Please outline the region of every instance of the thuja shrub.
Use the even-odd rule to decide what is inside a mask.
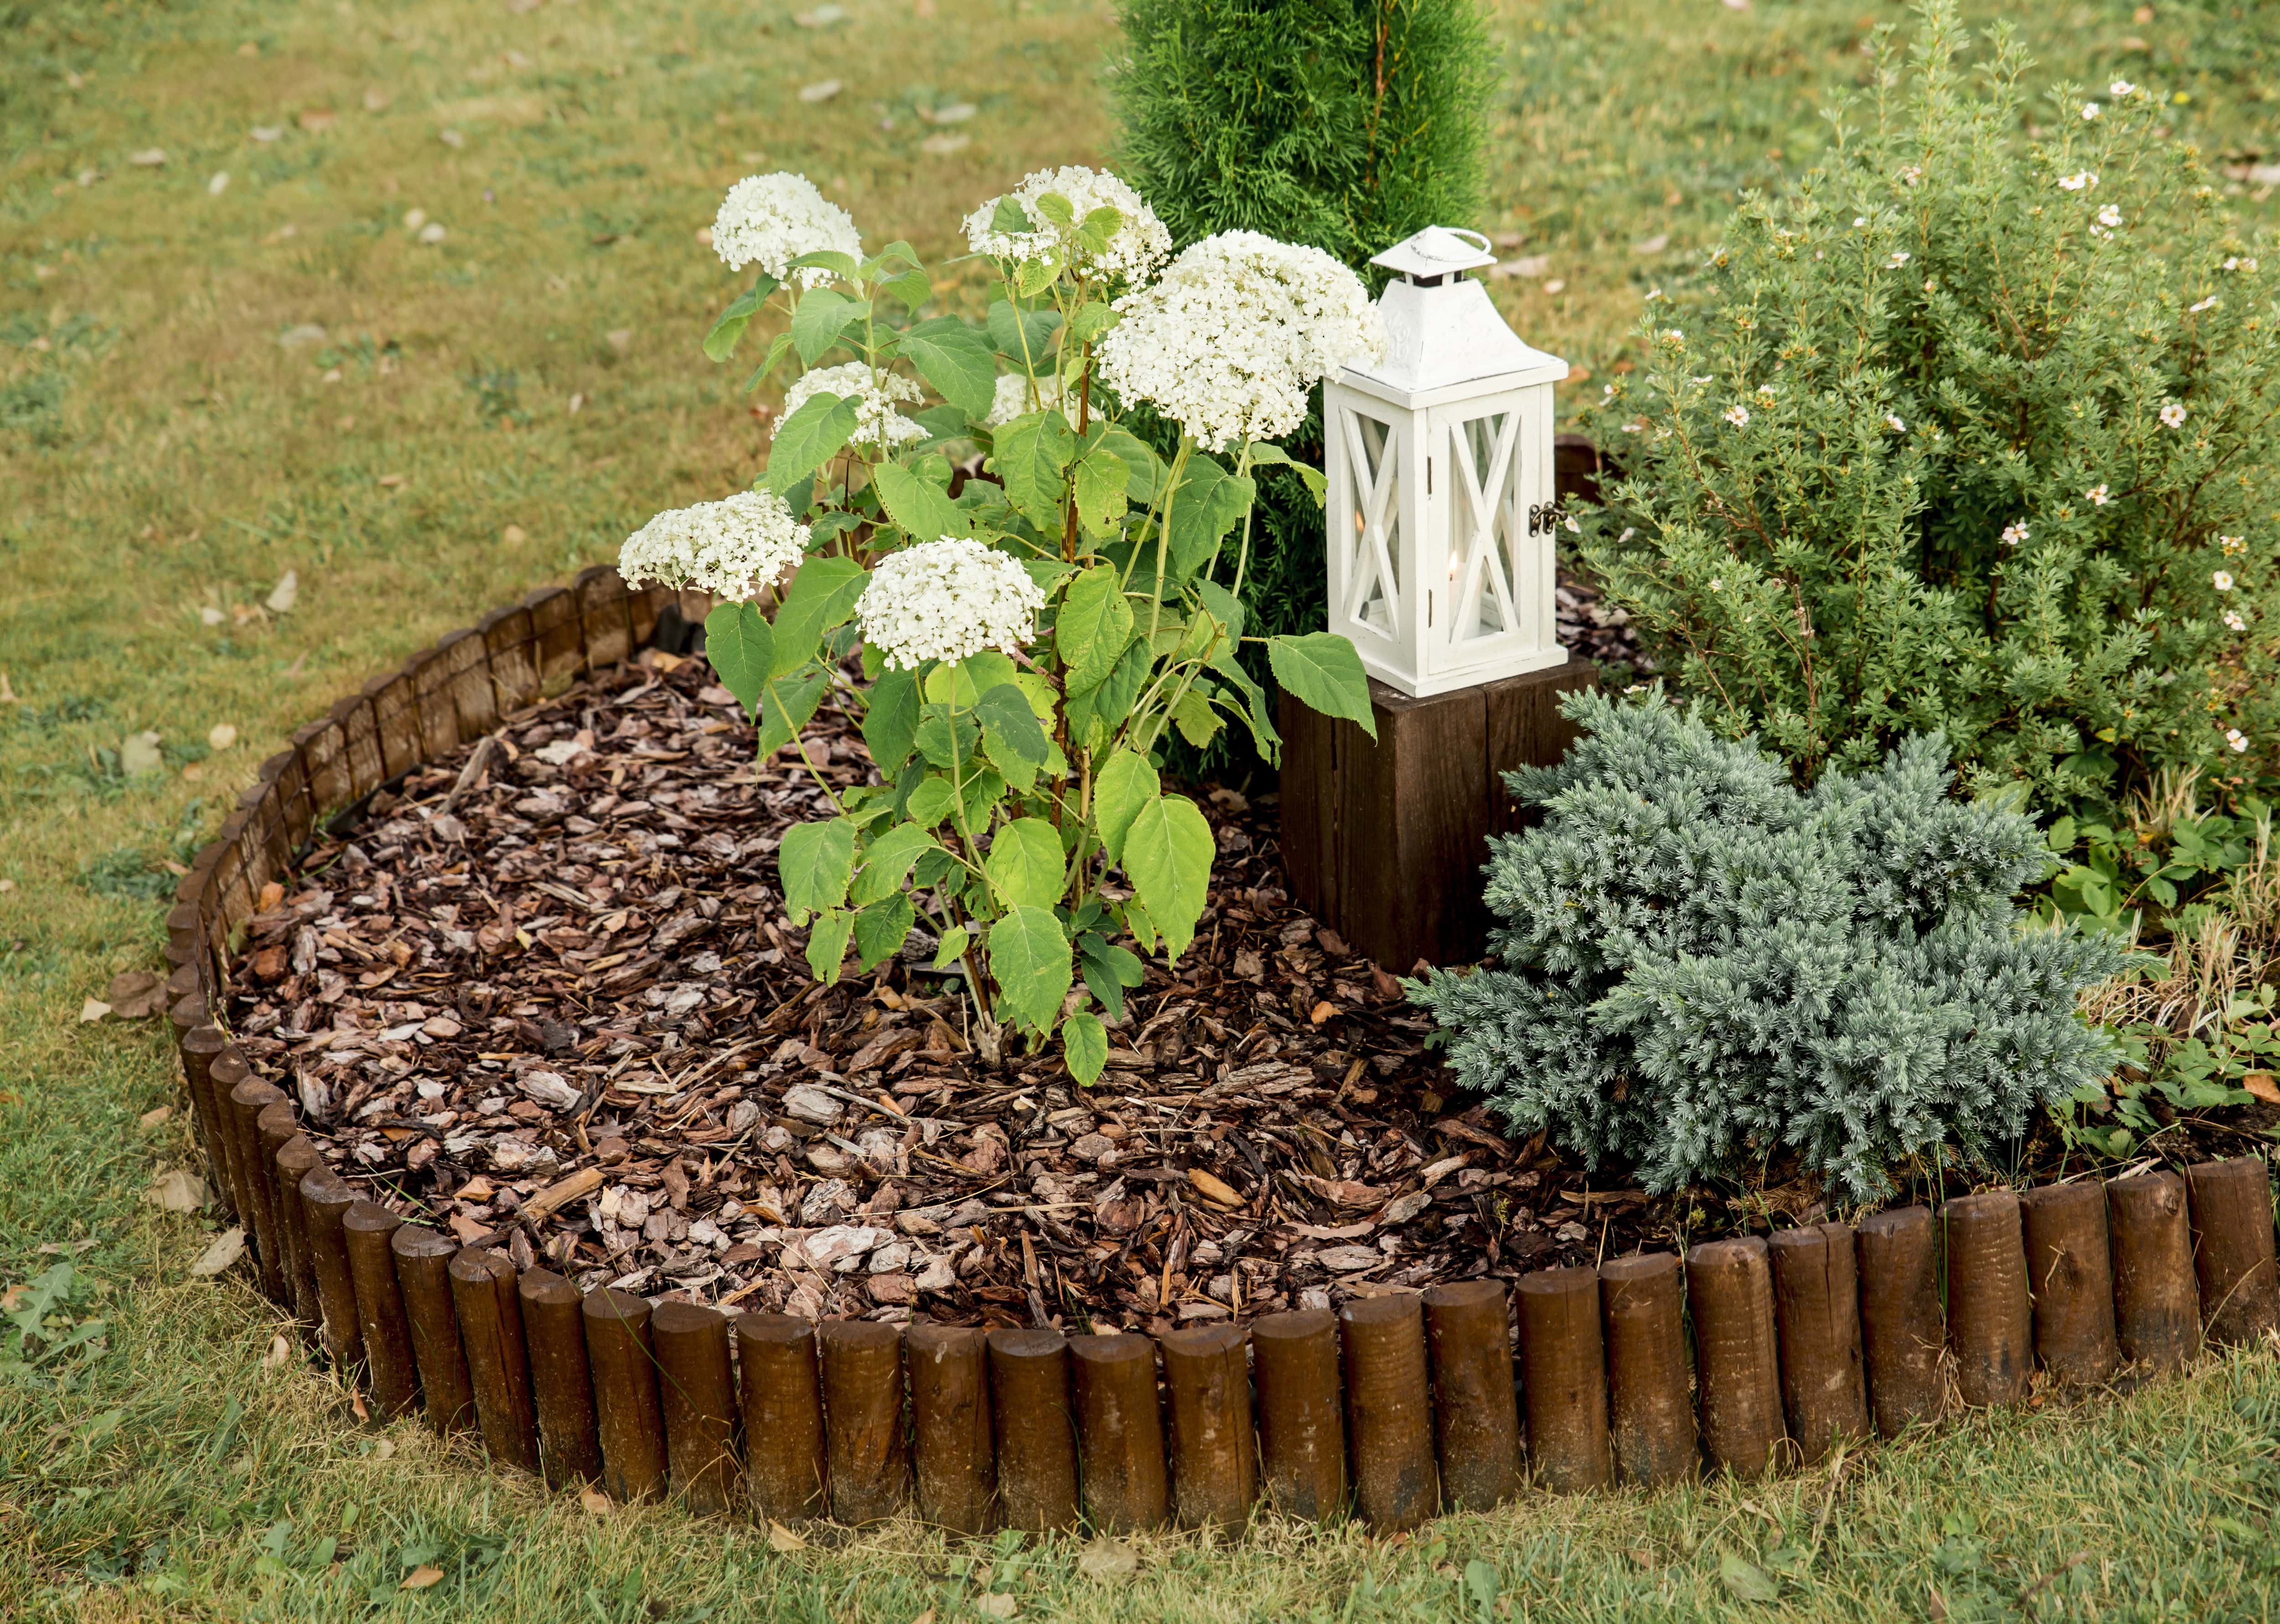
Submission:
[[[2128,81],[2030,100],[2021,50],[2002,33],[1983,73],[1966,74],[1953,5],[1927,4],[1909,72],[1886,43],[1867,122],[1844,126],[1829,159],[1784,196],[1747,198],[1693,291],[1649,302],[1641,370],[1611,387],[1592,426],[1629,472],[1590,523],[1583,551],[1676,681],[1722,734],[1760,733],[1808,783],[1823,770],[1868,766],[1910,732],[1944,731],[1970,787],[2046,807],[2105,804],[2170,765],[2237,785],[2272,765],[2276,723],[2274,553],[2280,487],[2268,443],[2280,395],[2280,327],[2255,246],[2237,233],[2197,151],[2174,132],[2172,98]]]
[[[1954,798],[1943,742],[1935,735],[1907,739],[1871,771],[1829,773],[1806,791],[1752,740],[1728,740],[1655,690],[1634,703],[1587,693],[1565,703],[1585,733],[1560,766],[1506,775],[1519,801],[1543,810],[1540,826],[1493,841],[1486,900],[1502,922],[1490,935],[1495,964],[1469,973],[1438,969],[1409,990],[1437,1020],[1452,1066],[1521,1132],[1545,1131],[1591,1165],[1616,1160],[1657,1193],[1714,1176],[1741,1177],[1792,1155],[1841,1197],[1864,1203],[1891,1193],[1894,1164],[1944,1146],[1970,1163],[2113,1066],[2110,1042],[2076,1016],[2076,994],[2122,967],[2126,952],[2112,934],[2032,927],[2011,900],[2019,884],[2042,873],[2041,841],[2031,820],[1991,803]]]

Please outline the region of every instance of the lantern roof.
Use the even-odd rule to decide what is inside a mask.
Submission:
[[[1462,273],[1495,262],[1486,237],[1478,233],[1430,226],[1369,261],[1398,273],[1377,300],[1388,342],[1382,361],[1344,369],[1341,381],[1403,405],[1413,407],[1492,390],[1558,382],[1569,373],[1565,359],[1536,350],[1515,335],[1495,308],[1483,284]]]

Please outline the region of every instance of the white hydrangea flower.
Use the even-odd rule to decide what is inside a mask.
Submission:
[[[1129,185],[1112,173],[1080,166],[1069,166],[1031,173],[1009,195],[986,202],[966,219],[965,228],[973,252],[999,259],[1022,261],[1043,258],[1057,250],[1074,247],[1075,226],[1102,206],[1116,209],[1124,219],[1102,253],[1078,257],[1078,268],[1098,277],[1122,277],[1136,284],[1171,253],[1171,236],[1156,214]],[[992,227],[997,209],[1008,199],[1021,209],[1035,227],[1027,233],[1002,233]],[[1069,228],[1054,226],[1037,211],[1036,200],[1051,192],[1070,204],[1075,222]]]
[[[733,271],[751,264],[780,281],[790,281],[808,288],[830,280],[831,273],[814,266],[791,271],[789,262],[810,253],[834,250],[861,259],[860,238],[851,215],[826,199],[807,178],[787,171],[745,178],[732,185],[720,204],[711,238],[717,255]]]
[[[875,373],[867,364],[858,361],[808,371],[789,387],[771,437],[800,406],[816,394],[826,392],[857,401],[858,422],[849,443],[885,450],[896,443],[926,438],[927,428],[894,409],[896,403],[915,404],[924,397],[915,382],[892,373]]]
[[[618,567],[628,584],[654,581],[677,588],[693,586],[734,602],[751,599],[803,559],[811,535],[809,527],[797,523],[786,502],[771,490],[741,491],[722,499],[659,513],[622,543]]]
[[[1208,236],[1181,253],[1158,282],[1115,302],[1121,319],[1099,343],[1101,376],[1128,402],[1148,400],[1207,450],[1222,450],[1238,440],[1275,440],[1291,432],[1305,418],[1309,387],[1342,365],[1382,357],[1385,342],[1383,323],[1361,281],[1344,265],[1321,250],[1282,242],[1257,233],[1236,231]]]
[[[982,422],[983,427],[996,428],[1020,416],[1060,404],[1063,396],[1062,383],[1057,374],[1049,374],[1034,381],[1019,373],[1002,374],[997,379],[992,405]]]
[[[879,650],[889,668],[914,669],[932,658],[951,665],[990,648],[1010,655],[1021,652],[1036,635],[1036,616],[1045,596],[1018,561],[971,538],[944,537],[907,547],[880,560],[855,607],[865,643]]]

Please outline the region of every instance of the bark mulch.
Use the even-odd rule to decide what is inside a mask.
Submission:
[[[286,888],[272,887],[235,963],[230,1020],[253,1066],[297,1097],[311,1139],[355,1186],[467,1242],[505,1245],[520,1266],[543,1257],[585,1284],[805,1314],[1155,1329],[1614,1255],[1673,1239],[1670,1204],[1592,1180],[1537,1140],[1514,1143],[1425,1051],[1429,1025],[1388,977],[1291,904],[1282,883],[1270,797],[1206,791],[1221,856],[1197,944],[1174,971],[1153,962],[1113,1034],[1109,1070],[1087,1089],[1049,1055],[979,1056],[961,980],[930,973],[923,932],[876,974],[819,987],[783,915],[773,853],[789,825],[820,814],[822,795],[790,751],[754,773],[748,726],[702,661],[655,653],[582,683],[333,822]],[[862,782],[872,769],[850,719],[828,705],[807,731],[809,755],[837,783]]]

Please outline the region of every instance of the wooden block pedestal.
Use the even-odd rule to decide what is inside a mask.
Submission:
[[[1522,819],[1500,775],[1514,766],[1558,763],[1577,732],[1558,709],[1562,695],[1595,684],[1593,666],[1575,660],[1564,666],[1421,699],[1371,681],[1376,741],[1353,722],[1326,718],[1283,695],[1277,721],[1284,741],[1280,778],[1281,845],[1293,898],[1359,951],[1389,971],[1407,974],[1421,959],[1435,965],[1469,963],[1484,956],[1490,917],[1482,897],[1488,837],[1520,827]]]

